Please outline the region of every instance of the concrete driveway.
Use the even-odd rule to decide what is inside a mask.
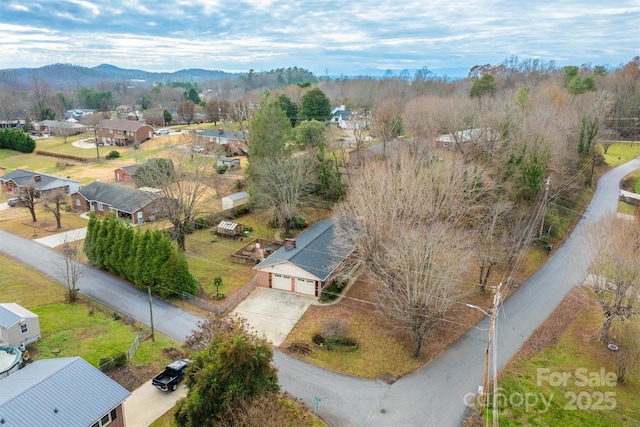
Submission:
[[[179,399],[186,396],[188,390],[184,383],[180,384],[178,388],[175,392],[164,392],[157,389],[151,384],[150,380],[132,392],[131,396],[124,401],[124,413],[127,427],[146,427],[173,407]]]
[[[232,313],[247,320],[248,325],[259,335],[264,335],[273,345],[278,346],[282,343],[300,318],[311,304],[317,303],[316,298],[284,291],[258,287],[232,311]]]

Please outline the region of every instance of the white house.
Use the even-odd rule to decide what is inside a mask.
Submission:
[[[222,210],[232,209],[232,208],[240,206],[245,204],[249,202],[250,195],[246,192],[239,192],[227,196],[222,198]]]
[[[15,303],[0,303],[0,341],[9,345],[14,346],[27,345],[37,341],[41,338],[39,319],[38,315]]]

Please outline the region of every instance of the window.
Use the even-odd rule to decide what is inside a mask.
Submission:
[[[104,208],[103,203],[99,202],[97,203],[98,207],[97,207],[99,211],[104,211]]]
[[[76,198],[75,201],[76,206],[80,206],[81,204],[81,202],[79,198]]]
[[[23,334],[27,332],[28,331],[28,327],[26,323],[25,324],[21,324],[20,326],[21,330],[21,334],[22,332]]]
[[[92,427],[104,427],[108,425],[113,421],[116,419],[116,409],[113,409],[111,412],[105,415],[98,421],[91,426]]]

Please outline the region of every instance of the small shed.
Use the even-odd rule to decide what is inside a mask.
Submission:
[[[41,335],[38,315],[15,303],[0,303],[0,341],[4,344],[15,346],[28,345],[39,340]]]
[[[234,237],[238,236],[243,235],[245,230],[245,226],[241,224],[229,221],[221,221],[218,225],[215,230],[216,234],[225,237]]]
[[[249,202],[250,195],[246,192],[239,192],[227,196],[222,198],[222,210],[226,210],[234,208],[245,204]]]

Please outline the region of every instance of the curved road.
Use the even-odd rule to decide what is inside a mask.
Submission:
[[[319,397],[318,412],[330,425],[351,426],[458,426],[466,413],[465,396],[476,393],[484,372],[483,365],[489,321],[485,319],[463,336],[438,358],[416,372],[389,385],[382,381],[366,380],[339,374],[316,367],[276,351],[274,359],[279,369],[279,377],[282,388],[303,401],[310,407],[314,407],[315,397]],[[553,254],[542,268],[521,286],[519,290],[504,303],[497,321],[498,364],[500,368],[510,359],[534,330],[549,316],[572,287],[584,282],[592,255],[585,245],[586,226],[598,220],[608,212],[616,209],[619,192],[619,182],[627,174],[640,167],[640,160],[636,159],[605,174],[598,182],[597,190],[583,217],[568,240]],[[148,299],[145,293],[106,273],[87,267],[79,283],[80,292],[140,321],[148,323],[149,317]],[[55,251],[37,243],[0,231],[0,251],[59,280],[56,264],[61,258]],[[154,322],[157,330],[181,342],[201,318],[161,300],[154,300]]]

